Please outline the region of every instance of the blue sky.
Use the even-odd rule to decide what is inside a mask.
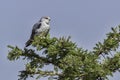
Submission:
[[[11,62],[7,60],[8,48],[6,47],[8,44],[12,45],[16,45],[22,48],[24,47],[24,43],[28,40],[33,24],[39,20],[41,16],[50,16],[51,18],[51,28],[50,32],[51,36],[57,36],[55,37],[65,36],[69,36],[69,34],[72,38],[72,41],[77,42],[78,46],[82,47],[86,49],[92,50],[92,49],[98,41],[102,41],[105,37],[105,34],[109,32],[111,27],[112,27],[116,26],[120,24],[120,0],[33,0],[5,0],[0,0],[0,37],[1,35],[0,46],[1,50],[0,51],[0,66],[1,64],[0,71],[0,76],[1,80],[17,80],[18,78],[17,76],[19,71],[24,69],[24,62],[20,61]],[[115,73],[113,78],[111,77],[110,76],[110,80],[117,80],[120,78],[120,74],[119,73]]]

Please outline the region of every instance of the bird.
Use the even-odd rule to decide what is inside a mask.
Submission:
[[[51,20],[49,16],[43,16],[45,17],[41,17],[41,18],[38,22],[33,25],[32,32],[30,37],[28,41],[25,43],[25,47],[27,47],[31,45],[32,41],[33,41],[35,36],[37,36],[46,37],[49,32],[50,28],[50,20]]]

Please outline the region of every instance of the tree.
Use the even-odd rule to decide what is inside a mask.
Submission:
[[[59,38],[53,37],[51,38],[49,34],[46,38],[44,38],[37,36],[35,37],[33,42],[32,43],[32,47],[35,47],[29,49],[27,48],[21,49],[17,46],[14,47],[10,45],[8,46],[10,49],[8,55],[8,59],[11,61],[20,60],[18,59],[22,58],[22,60],[26,60],[28,61],[25,66],[25,70],[20,71],[19,78],[19,80],[25,80],[29,77],[34,77],[35,75],[36,79],[39,79],[41,77],[46,77],[47,75],[49,79],[54,80],[52,79],[61,80],[103,80],[108,79],[108,76],[112,76],[114,72],[119,71],[120,71],[120,51],[118,51],[119,47],[120,39],[120,26],[118,26],[114,28],[111,28],[112,31],[108,33],[106,39],[105,38],[103,42],[98,42],[91,52],[82,48],[77,47],[76,43],[72,42],[70,39],[70,37],[63,37]],[[53,69],[54,70],[48,71],[50,70],[45,70],[42,68],[52,65]]]

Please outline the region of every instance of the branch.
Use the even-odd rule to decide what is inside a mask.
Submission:
[[[111,28],[112,30],[113,31],[107,34],[107,38],[105,39],[104,39],[103,43],[99,42],[96,44],[96,47],[94,47],[94,51],[93,51],[95,54],[99,56],[100,55],[105,54],[103,55],[108,55],[108,53],[110,53],[112,51],[117,51],[115,50],[119,47],[120,39],[120,26],[117,26],[119,27]]]

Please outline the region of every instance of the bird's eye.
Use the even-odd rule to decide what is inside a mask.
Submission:
[[[47,17],[44,19],[49,19]]]

